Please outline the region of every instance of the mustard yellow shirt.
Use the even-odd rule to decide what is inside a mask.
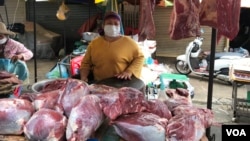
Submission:
[[[101,36],[90,42],[84,57],[81,63],[81,70],[82,68],[89,69],[93,69],[94,79],[97,81],[112,77],[117,74],[122,72],[125,70],[132,72],[132,73],[135,77],[140,78],[141,72],[142,67],[144,62],[144,56],[141,50],[138,46],[136,42],[128,36],[123,36],[117,40],[112,42],[110,42],[106,40]]]

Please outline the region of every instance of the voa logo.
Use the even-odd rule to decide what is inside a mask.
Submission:
[[[246,136],[246,133],[244,129],[226,129],[226,132],[228,136]]]

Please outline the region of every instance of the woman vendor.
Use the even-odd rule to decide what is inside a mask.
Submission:
[[[114,77],[121,79],[130,80],[132,76],[140,79],[141,71],[144,62],[144,58],[143,54],[135,41],[131,37],[122,35],[120,31],[121,21],[119,14],[111,11],[106,14],[103,21],[103,32],[100,33],[100,36],[91,41],[88,47],[85,55],[81,63],[80,73],[82,81],[88,82],[88,75],[93,72],[94,81],[98,81],[109,78]]]
[[[33,53],[28,49],[21,43],[10,38],[11,35],[15,35],[15,33],[11,31],[7,30],[6,25],[2,22],[0,22],[0,58],[9,59],[12,61],[10,62],[15,62],[18,60],[20,60],[18,64],[16,64],[19,67],[16,72],[11,72],[9,73],[14,73],[19,76],[20,81],[21,80],[25,80],[27,77],[27,75],[26,75],[28,71],[26,64],[24,61],[30,60],[33,56]],[[4,66],[6,69],[6,64],[0,64],[0,66]],[[21,68],[24,69],[26,70],[21,70]],[[12,65],[16,65],[14,64],[12,64]],[[1,70],[3,70],[2,67]],[[5,61],[0,61],[3,62]],[[7,71],[9,70],[4,70]],[[10,67],[9,65],[8,67]]]

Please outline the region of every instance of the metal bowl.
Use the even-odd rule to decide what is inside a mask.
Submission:
[[[31,86],[31,90],[34,92],[40,92],[44,87],[47,83],[58,80],[65,80],[67,79],[60,78],[58,79],[46,79],[35,83]]]

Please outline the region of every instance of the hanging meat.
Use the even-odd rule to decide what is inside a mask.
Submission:
[[[211,26],[209,27],[217,28],[217,8],[216,4],[217,0],[202,0],[201,4],[200,5],[200,11],[199,15],[200,21],[200,25]]]
[[[234,39],[237,35],[239,31],[239,24],[241,4],[241,0],[231,0],[227,1],[223,0],[202,0],[200,7],[200,24],[203,25],[212,27],[217,29],[218,31],[217,42],[223,35],[231,40]]]
[[[227,0],[229,1],[221,0],[217,0],[217,9],[218,19],[217,17],[218,25],[218,34],[217,39],[221,39],[220,38],[222,35],[229,38],[230,40],[234,39],[237,36],[239,29],[240,9],[241,7],[241,0]]]
[[[169,29],[170,37],[171,39],[176,40],[185,38],[192,37],[200,36],[200,32],[199,13],[199,8],[200,4],[199,0],[174,0],[174,4],[173,9],[171,16]]]
[[[139,26],[139,37],[138,41],[144,41],[146,39],[154,39],[155,35],[155,26],[153,16],[152,14],[154,10],[155,6],[155,0],[140,0],[139,13],[140,11]]]

